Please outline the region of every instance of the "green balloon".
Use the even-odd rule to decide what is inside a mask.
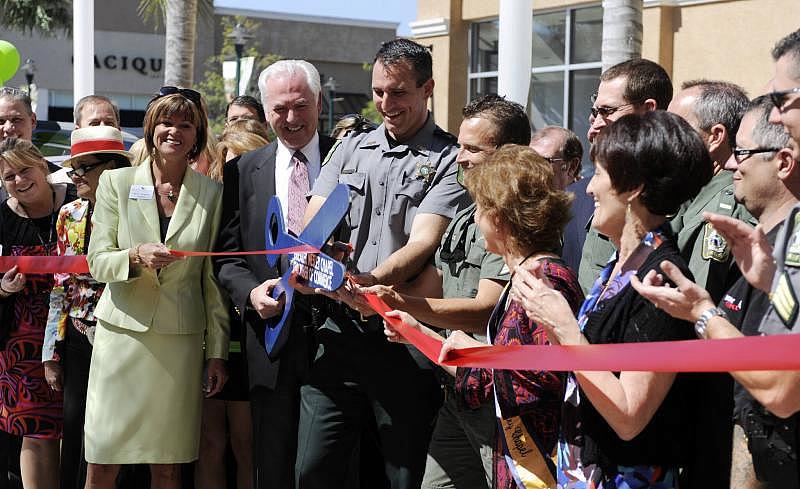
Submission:
[[[4,84],[12,78],[20,66],[20,54],[16,47],[12,44],[4,40],[0,40],[0,84]]]

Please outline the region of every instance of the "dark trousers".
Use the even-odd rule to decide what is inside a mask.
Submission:
[[[87,466],[83,453],[83,432],[89,372],[92,351],[92,347],[86,336],[75,329],[70,321],[66,328],[66,337],[63,350],[63,384],[64,394],[63,409],[64,423],[61,447],[60,482],[62,489],[80,489],[84,488]]]
[[[294,469],[297,450],[297,439],[300,402],[300,387],[308,372],[308,340],[304,335],[293,332],[281,354],[276,385],[274,389],[261,386],[254,386],[250,392],[250,400],[252,417],[254,485],[256,489],[291,489],[294,485]]]
[[[430,368],[421,368],[406,346],[387,342],[382,332],[356,333],[338,333],[325,329],[316,332],[319,348],[307,382],[301,389],[301,407],[296,470],[296,489],[345,488],[353,452],[358,443],[370,413],[374,416],[386,475],[393,489],[418,489],[423,477],[427,449],[436,413],[441,403],[441,390]]]

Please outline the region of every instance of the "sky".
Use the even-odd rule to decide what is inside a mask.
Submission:
[[[416,20],[416,0],[397,0],[391,1],[377,0],[347,0],[341,1],[331,0],[215,0],[214,5],[220,7],[232,7],[289,13],[384,21],[399,22],[398,34],[402,36],[410,35],[409,22]]]

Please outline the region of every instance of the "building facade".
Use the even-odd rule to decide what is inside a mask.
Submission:
[[[370,63],[380,43],[395,37],[398,23],[372,21],[216,7],[213,19],[198,18],[195,52],[194,82],[202,81],[206,69],[205,60],[219,52],[223,42],[222,16],[246,16],[257,24],[251,43],[258,43],[262,54],[276,54],[285,59],[305,59],[318,67],[323,83],[330,77],[335,78],[334,112],[336,116],[359,111],[370,98],[370,73],[364,69],[364,63]],[[165,39],[163,25],[157,29],[141,20],[136,10],[138,2],[127,0],[108,0],[95,3],[95,92],[112,98],[119,104],[124,126],[140,126],[148,102],[163,84]],[[39,91],[37,112],[41,119],[72,121],[73,96],[72,91],[72,39],[65,36],[45,37],[0,29],[0,38],[17,46],[23,61],[29,58],[35,62],[34,82]],[[24,71],[20,69],[8,85],[25,87],[26,83]],[[328,98],[323,103],[323,121],[327,120]],[[252,83],[258,78],[255,73]]]
[[[642,56],[660,63],[670,75],[676,88],[684,81],[698,78],[721,79],[740,84],[752,97],[765,92],[773,71],[770,50],[777,40],[798,28],[800,16],[800,2],[796,0],[644,0]],[[591,94],[596,90],[601,69],[602,22],[603,12],[601,1],[549,0],[533,0],[530,7],[533,18],[532,64],[528,111],[535,130],[549,123],[570,128],[586,142]],[[499,0],[418,0],[418,20],[411,25],[413,36],[420,42],[431,46],[434,53],[434,75],[436,82],[432,107],[438,123],[452,132],[457,131],[461,118],[460,111],[467,101],[479,95],[497,91]]]

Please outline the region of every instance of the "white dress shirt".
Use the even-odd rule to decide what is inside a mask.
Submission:
[[[277,139],[277,148],[275,160],[275,182],[276,194],[280,201],[284,219],[284,224],[288,226],[288,188],[293,167],[292,157],[296,151],[285,146],[280,139]],[[321,158],[319,148],[319,134],[316,132],[310,142],[300,150],[306,158],[309,177],[309,189],[313,188],[315,180],[319,176],[321,167]]]

